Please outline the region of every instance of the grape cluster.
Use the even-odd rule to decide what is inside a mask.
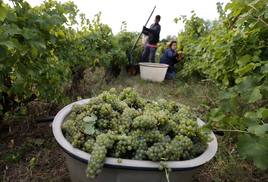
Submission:
[[[66,139],[75,147],[85,151],[91,154],[91,156],[88,164],[87,175],[93,178],[97,176],[102,170],[106,157],[111,157],[140,160],[163,161],[159,164],[161,169],[166,168],[163,162],[168,161],[185,160],[197,157],[206,150],[209,139],[208,135],[202,129],[198,127],[195,117],[187,106],[162,99],[155,101],[146,100],[142,98],[131,88],[127,88],[120,92],[113,89],[102,93],[98,96],[90,100],[90,102],[84,105],[74,105],[68,118],[64,123],[62,127]]]
[[[92,149],[90,161],[88,164],[87,175],[93,178],[94,178],[100,173],[103,167],[106,156],[108,149],[112,147],[114,142],[114,137],[109,133],[105,134],[101,134],[97,136],[95,144],[94,144]]]
[[[133,128],[144,129],[146,130],[151,128],[155,128],[157,124],[157,121],[155,117],[151,115],[147,114],[145,114],[140,116],[139,116],[134,119],[132,123],[132,126]]]

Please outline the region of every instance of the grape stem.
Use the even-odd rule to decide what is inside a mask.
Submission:
[[[171,182],[169,180],[169,174],[167,168],[165,168],[165,175],[167,182]]]
[[[250,132],[245,131],[236,129],[232,130],[222,129],[216,129],[216,131],[229,132],[234,132],[247,133],[249,134]]]

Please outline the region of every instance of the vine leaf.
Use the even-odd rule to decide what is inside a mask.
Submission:
[[[239,137],[238,148],[239,151],[242,157],[253,160],[254,163],[258,168],[263,169],[267,169],[268,167],[268,136],[261,136],[263,137],[254,136],[246,134],[247,135],[242,135]]]
[[[254,134],[258,136],[264,135],[267,131],[268,133],[268,124],[262,124],[264,125],[260,125],[250,126],[248,129],[249,132]]]
[[[0,21],[4,21],[8,13],[8,10],[1,2],[0,0]]]
[[[96,120],[97,120],[97,116],[93,114],[91,116],[87,116],[83,118],[83,121],[87,123],[93,123],[94,121],[94,125]]]
[[[253,103],[261,99],[262,99],[262,94],[260,92],[260,88],[259,87],[255,87],[252,92],[250,96],[249,97],[249,101],[247,102],[252,103]]]
[[[84,124],[83,123],[84,129],[84,133],[89,135],[93,135],[95,132],[95,126],[94,126],[96,122],[97,118],[97,116],[93,114],[91,116],[87,116],[83,118]]]

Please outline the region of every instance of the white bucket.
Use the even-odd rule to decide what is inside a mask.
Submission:
[[[166,64],[156,63],[141,62],[140,64],[139,62],[140,68],[140,75],[143,80],[148,80],[156,82],[162,82],[165,78],[166,73],[169,65]]]

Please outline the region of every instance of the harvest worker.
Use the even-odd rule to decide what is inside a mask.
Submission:
[[[175,65],[176,64],[177,64],[179,60],[178,53],[176,52],[177,42],[172,40],[168,47],[163,54],[160,59],[160,63],[167,64],[169,65],[166,75],[166,79],[175,79],[176,74]],[[181,59],[180,61],[182,61]]]
[[[145,42],[144,52],[143,50],[141,61],[143,62],[147,62],[150,60],[151,62],[155,62],[155,57],[157,46],[158,41],[159,43],[159,37],[161,29],[161,27],[159,23],[161,18],[160,15],[157,15],[155,18],[155,23],[150,26],[150,28],[143,27],[142,33],[148,36],[148,39],[146,43]]]

